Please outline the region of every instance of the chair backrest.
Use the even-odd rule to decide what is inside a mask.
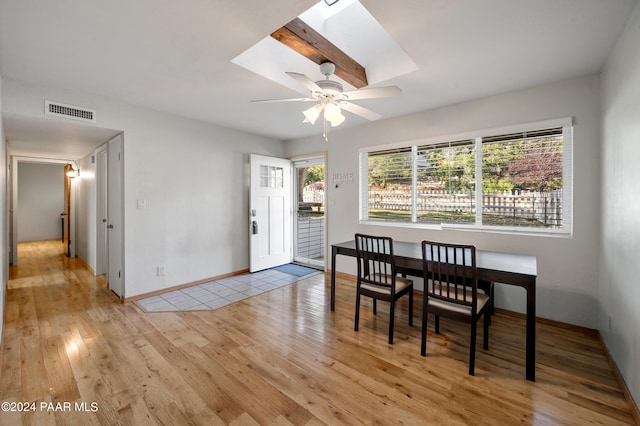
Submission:
[[[383,237],[360,234],[355,234],[356,250],[357,257],[358,279],[359,283],[365,283],[380,287],[391,288],[392,293],[395,289],[395,282],[396,274],[394,262],[393,247],[393,240],[389,237]]]
[[[476,308],[477,290],[476,248],[472,245],[451,244],[429,241],[422,241],[422,249],[425,292],[429,297],[471,307],[474,313]]]

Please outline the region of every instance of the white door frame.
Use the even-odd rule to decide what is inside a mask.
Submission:
[[[310,259],[298,260],[297,245],[298,232],[297,225],[297,208],[295,204],[292,213],[293,231],[292,235],[293,253],[293,260],[311,266],[318,268],[322,268],[327,271],[327,246],[327,215],[328,211],[327,200],[328,200],[327,193],[329,189],[327,185],[327,152],[316,153],[291,157],[292,165],[292,173],[295,177],[296,171],[296,167],[304,164],[296,164],[308,160],[304,166],[324,165],[324,193],[325,191],[323,210],[324,208],[324,249],[324,260],[321,262]],[[297,179],[294,179],[292,184],[293,198],[293,203],[297,203]]]

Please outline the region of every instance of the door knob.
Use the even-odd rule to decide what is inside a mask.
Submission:
[[[108,226],[107,224],[107,228],[112,229],[114,228],[114,225],[113,224],[109,224]]]

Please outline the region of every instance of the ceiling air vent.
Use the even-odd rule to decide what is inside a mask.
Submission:
[[[45,99],[45,115],[50,115],[83,121],[96,122],[96,111],[88,109],[56,102],[46,101]]]

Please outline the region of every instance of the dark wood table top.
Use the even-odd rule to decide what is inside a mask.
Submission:
[[[537,277],[537,260],[535,256],[515,254],[482,250],[476,250],[476,260],[478,269],[482,269],[534,277]],[[396,258],[404,258],[408,260],[413,260],[422,261],[422,254],[421,243],[414,243],[394,240],[393,244],[394,254]],[[341,253],[355,256],[355,240],[351,240],[331,245]],[[346,253],[353,251],[353,253]]]

